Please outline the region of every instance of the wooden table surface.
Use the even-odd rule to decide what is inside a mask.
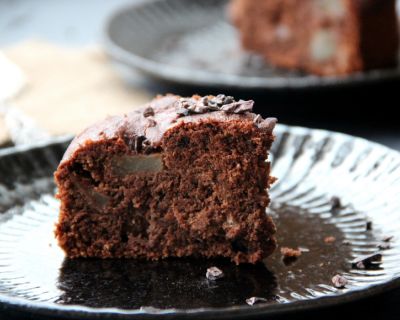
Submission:
[[[359,88],[342,91],[318,92],[306,92],[290,94],[256,93],[257,111],[265,115],[275,115],[283,122],[298,125],[325,128],[361,136],[400,150],[400,128],[396,110],[400,104],[399,100],[400,82],[396,82],[365,88]],[[0,0],[0,47],[11,45],[23,40],[38,38],[65,45],[78,47],[101,42],[101,34],[103,23],[110,12],[115,8],[132,1],[122,0],[103,1],[99,0],[73,1],[69,0],[45,0],[37,1],[15,0]],[[302,313],[292,314],[281,318],[288,319],[319,319],[328,317],[333,314],[338,317],[354,315],[358,318],[367,317],[383,319],[400,319],[400,288],[388,293],[355,303],[340,305],[332,308]],[[163,92],[175,89],[151,86],[150,90]],[[0,319],[9,319],[8,315],[0,314]],[[240,97],[246,97],[249,93],[239,92]],[[177,88],[178,94],[181,89]]]

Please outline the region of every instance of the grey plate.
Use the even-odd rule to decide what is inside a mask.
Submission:
[[[113,59],[147,75],[157,81],[208,88],[267,89],[290,89],[336,87],[365,84],[388,80],[400,79],[400,67],[386,70],[377,70],[340,77],[321,77],[277,69],[265,64],[260,57],[248,53],[241,50],[236,29],[229,23],[226,13],[227,0],[149,0],[142,3],[125,7],[112,14],[105,27],[105,48]]]
[[[225,260],[170,259],[159,262],[127,260],[66,259],[54,240],[53,229],[58,212],[58,203],[53,196],[55,191],[52,174],[69,141],[65,138],[31,148],[2,150],[0,156],[0,307],[24,315],[32,314],[79,319],[97,319],[102,318],[125,319],[133,317],[151,319],[168,316],[176,318],[224,318],[228,319],[256,317],[328,306],[370,296],[400,285],[400,154],[380,145],[339,133],[278,125],[277,138],[272,151],[273,173],[279,180],[271,191],[272,205],[269,210],[277,224],[279,246],[302,247],[307,249],[297,261],[285,265],[278,249],[264,264],[236,266]],[[382,262],[364,270],[354,269],[351,264],[353,258],[378,251],[383,255]],[[205,270],[214,264],[225,271],[226,277],[216,282],[210,282],[205,279]],[[346,288],[338,289],[332,286],[331,279],[336,274],[342,274],[349,282]],[[343,209],[333,211],[329,202],[333,195],[341,197]],[[267,302],[248,307],[245,300],[253,296],[263,297]],[[385,236],[393,236],[389,248],[382,250],[378,248]],[[323,239],[333,235],[337,240],[328,245]],[[366,230],[367,221],[372,221],[372,230]]]

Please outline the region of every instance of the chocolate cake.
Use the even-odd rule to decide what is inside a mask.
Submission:
[[[301,70],[319,75],[341,75],[369,69],[393,67],[397,64],[399,39],[397,19],[395,6],[396,0],[248,0],[232,0],[230,11],[232,19],[240,33],[242,45],[246,49],[262,55],[269,64],[284,68]]]
[[[67,150],[55,174],[61,206],[56,232],[59,243],[69,257],[130,258],[142,258],[154,260],[169,257],[226,257],[237,263],[256,263],[268,256],[275,248],[275,226],[265,210],[269,202],[267,190],[274,179],[270,175],[270,165],[267,161],[268,151],[274,138],[273,134],[276,118],[263,119],[252,112],[253,101],[236,101],[231,97],[225,95],[183,98],[172,95],[158,97],[141,108],[125,115],[111,117],[90,127],[75,138]]]

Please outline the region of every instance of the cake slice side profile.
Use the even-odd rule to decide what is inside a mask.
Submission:
[[[141,258],[155,260],[170,257],[226,257],[237,263],[256,263],[270,255],[276,247],[275,226],[265,210],[270,202],[267,191],[274,179],[270,175],[270,165],[266,158],[274,138],[273,131],[276,122],[274,118],[263,119],[252,112],[253,101],[237,101],[224,95],[186,98],[169,95],[157,98],[145,106],[126,115],[112,117],[89,128],[75,138],[66,152],[55,174],[61,208],[55,236],[69,258],[84,257],[113,258]]]
[[[265,0],[256,1],[250,0],[232,0],[229,8],[231,19],[238,29],[243,48],[261,55],[271,65],[288,69],[304,71],[322,76],[337,75],[344,75],[361,71],[380,68],[389,68],[397,65],[399,56],[399,31],[395,0]]]

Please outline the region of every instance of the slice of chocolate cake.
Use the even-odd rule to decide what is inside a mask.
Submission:
[[[369,69],[393,67],[397,64],[398,56],[399,36],[395,0],[248,0],[232,0],[230,10],[233,22],[239,29],[242,44],[244,48],[262,55],[269,64],[290,69],[297,69],[321,75],[341,75]]]
[[[270,177],[270,165],[267,161],[268,151],[274,138],[272,131],[277,120],[273,118],[264,119],[252,113],[253,101],[237,101],[226,95],[184,98],[169,95],[157,98],[140,109],[126,115],[112,117],[89,128],[75,138],[66,152],[55,174],[61,208],[56,233],[59,243],[69,257],[132,258],[154,259],[189,256],[202,257],[227,257],[236,263],[255,263],[270,255],[275,248],[275,226],[265,210],[269,202],[267,190],[274,179]]]

